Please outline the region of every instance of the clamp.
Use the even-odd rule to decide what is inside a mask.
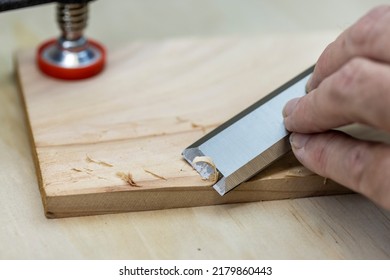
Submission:
[[[49,76],[61,79],[72,80],[89,78],[101,72],[104,68],[106,57],[106,52],[104,47],[99,43],[84,36],[83,32],[87,25],[88,15],[88,5],[91,0],[61,0],[57,1],[37,0],[0,0],[0,12],[4,11],[53,2],[57,2],[57,21],[61,31],[61,35],[56,39],[52,39],[45,42],[39,46],[36,55],[36,61],[39,68],[42,72]]]

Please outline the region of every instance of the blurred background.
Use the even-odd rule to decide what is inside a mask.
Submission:
[[[379,4],[387,2],[376,0],[331,0],[325,1],[311,0],[297,0],[293,1],[277,0],[118,0],[112,1],[100,0],[91,3],[89,27],[86,34],[103,42],[109,47],[123,44],[133,40],[148,38],[165,38],[185,36],[198,36],[255,35],[264,33],[303,32],[317,32],[323,30],[342,31],[370,9]],[[55,20],[54,3],[15,11],[11,11],[0,14],[0,45],[1,59],[6,54],[11,55],[16,48],[33,47],[49,37],[58,36],[58,31]],[[0,61],[2,70],[4,70],[4,61]],[[11,61],[7,59],[8,66]]]

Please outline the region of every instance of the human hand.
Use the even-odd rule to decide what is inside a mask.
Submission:
[[[366,196],[384,208],[390,209],[390,146],[385,144],[369,142],[358,140],[339,132],[330,130],[347,124],[358,123],[367,125],[390,132],[390,6],[381,6],[372,10],[344,32],[332,43],[327,47],[318,60],[312,76],[307,85],[308,94],[301,98],[290,100],[286,105],[283,112],[286,129],[292,132],[290,140],[294,154],[302,164],[317,174],[333,180],[349,188]]]

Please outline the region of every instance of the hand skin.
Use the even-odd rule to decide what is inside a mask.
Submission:
[[[390,145],[379,143],[367,142],[355,139],[340,132],[331,130],[344,125],[355,123],[364,124],[390,132],[390,5],[378,7],[372,10],[344,32],[324,50],[317,63],[312,76],[307,85],[308,94],[301,98],[290,100],[285,106],[283,113],[286,129],[292,132],[290,140],[294,154],[303,165],[320,175],[333,180],[355,191],[364,195],[382,207],[390,210]]]

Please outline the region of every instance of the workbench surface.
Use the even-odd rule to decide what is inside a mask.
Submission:
[[[154,211],[49,220],[44,217],[33,160],[30,149],[26,122],[14,72],[12,56],[18,48],[32,48],[49,37],[58,34],[54,21],[54,6],[47,6],[0,14],[0,34],[0,147],[0,259],[242,259],[390,259],[390,213],[379,208],[358,194],[289,200]],[[328,30],[340,32],[367,10],[379,2],[370,0],[364,1],[329,1],[326,7],[320,7],[316,1],[295,1],[292,7],[284,1],[248,1],[244,6],[241,0],[218,1],[214,0],[190,1],[173,0],[157,1],[117,1],[113,7],[111,1],[98,1],[91,5],[91,21],[87,34],[103,42],[110,47],[120,46],[133,40],[196,36],[257,35],[268,33],[314,32]],[[105,16],[106,11],[115,16],[108,23]]]

